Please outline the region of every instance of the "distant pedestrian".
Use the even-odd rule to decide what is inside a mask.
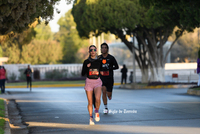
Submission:
[[[125,64],[124,64],[122,69],[121,70],[122,75],[121,80],[121,84],[123,84],[123,80],[124,81],[126,85],[127,74],[128,70],[129,69],[127,69]]]
[[[197,73],[199,76],[198,84],[196,85],[200,86],[200,49],[198,52],[197,67]]]
[[[1,92],[2,94],[5,93],[5,88],[6,74],[6,68],[5,70],[4,66],[0,66],[0,82]]]
[[[30,65],[27,66],[29,67],[25,70],[24,74],[26,75],[27,84],[27,88],[28,88],[30,84],[30,90],[32,87],[32,76],[31,78],[32,74],[32,71],[30,67]]]
[[[96,106],[95,113],[95,120],[98,122],[100,119],[99,113],[99,109],[101,101],[100,98],[101,98],[101,94],[102,82],[100,78],[100,69],[102,65],[101,61],[100,60],[98,56],[97,58],[97,55],[96,50],[97,52],[96,46],[92,45],[89,48],[89,58],[84,61],[82,69],[82,76],[87,76],[85,84],[85,89],[84,87],[87,96],[88,102],[88,107],[89,117],[90,115],[89,123],[90,125],[94,125],[95,124],[93,120],[93,91],[95,95],[95,102]]]
[[[130,72],[129,81],[131,83],[133,83],[133,71]]]

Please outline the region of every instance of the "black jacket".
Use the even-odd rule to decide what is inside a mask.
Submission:
[[[119,68],[118,64],[116,60],[112,55],[108,54],[108,56],[104,58],[101,54],[100,57],[100,58],[102,65],[102,67],[100,71],[107,71],[110,73],[106,76],[101,75],[101,79],[106,78],[113,78],[113,70],[115,70]]]
[[[99,77],[101,66],[101,60],[100,62],[99,58],[95,59],[93,59],[89,57],[89,58],[84,61],[82,68],[82,76],[85,76],[86,74],[87,78],[92,79],[98,79]],[[88,64],[91,63],[91,66],[89,67],[87,67],[87,63]]]

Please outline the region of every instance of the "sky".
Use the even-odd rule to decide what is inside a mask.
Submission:
[[[59,9],[60,13],[58,14],[54,8],[54,19],[49,22],[50,28],[51,26],[51,31],[54,32],[58,32],[59,30],[59,24],[58,26],[57,22],[60,18],[60,17],[64,16],[66,12],[72,8],[72,4],[68,5],[67,5],[65,0],[61,0],[59,3],[59,5],[54,6]]]

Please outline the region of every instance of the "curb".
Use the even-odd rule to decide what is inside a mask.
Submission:
[[[155,86],[147,86],[144,88],[188,88],[192,86],[190,85],[159,85]]]
[[[10,128],[8,115],[8,111],[6,99],[4,99],[5,115],[5,125],[4,134],[11,134]]]
[[[16,104],[15,100],[6,100],[7,107],[8,123],[10,133],[6,133],[9,134],[28,134],[28,131],[27,126],[22,123],[22,116],[21,116],[18,108],[17,107],[17,102]]]
[[[125,84],[127,85],[120,85],[120,88],[131,89],[160,89],[167,88],[165,89],[170,88],[176,88],[174,89],[181,88],[188,88],[192,86],[190,85],[164,85],[150,86],[146,86],[136,85],[134,86],[130,84]]]
[[[32,85],[32,88],[36,88],[51,87],[84,87],[85,85],[85,83],[81,84],[62,84],[48,85]],[[7,86],[4,88],[27,88],[27,86]],[[116,86],[120,85],[120,83],[114,83],[115,87]]]
[[[188,89],[187,92],[187,94],[200,96],[200,90],[190,89]]]

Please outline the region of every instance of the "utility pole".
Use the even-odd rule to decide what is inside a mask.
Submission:
[[[100,45],[101,45],[100,36],[98,36],[98,43],[97,48],[98,52],[97,50],[99,56],[101,54],[101,50]]]
[[[93,45],[97,46],[96,45],[96,38],[93,34]]]
[[[136,82],[136,74],[135,61],[135,47],[134,49],[135,45],[134,35],[133,33],[132,42],[133,40],[132,44],[132,48],[133,60],[133,83],[135,86]]]

